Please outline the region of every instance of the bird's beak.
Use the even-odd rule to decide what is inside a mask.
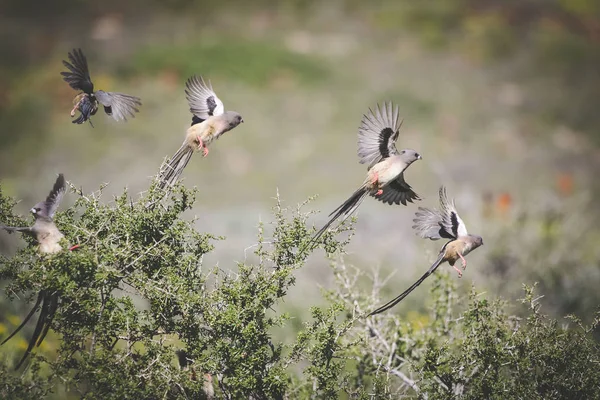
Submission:
[[[244,123],[243,117],[240,122],[243,123]]]
[[[422,160],[422,156],[420,154],[417,159],[420,160]]]

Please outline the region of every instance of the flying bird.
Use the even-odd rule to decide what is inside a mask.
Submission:
[[[191,125],[188,129],[183,143],[179,149],[161,169],[159,187],[173,186],[184,170],[194,152],[202,150],[204,158],[209,154],[208,146],[226,132],[233,129],[244,122],[242,116],[234,111],[225,111],[223,104],[212,88],[210,81],[205,82],[203,78],[195,75],[187,79],[185,92],[190,109],[193,115]]]
[[[59,175],[51,191],[45,200],[38,203],[30,210],[35,219],[33,226],[29,227],[14,227],[0,226],[3,229],[10,233],[19,232],[35,237],[38,243],[38,251],[42,254],[54,254],[61,251],[62,247],[59,243],[64,236],[58,229],[52,219],[66,190],[66,185],[63,173]],[[50,327],[52,319],[57,309],[59,300],[57,294],[46,290],[41,290],[38,295],[35,305],[21,323],[0,345],[4,344],[23,328],[30,319],[41,304],[41,311],[35,329],[25,353],[17,365],[15,369],[19,369],[22,364],[35,346],[40,346],[46,335]],[[72,250],[79,246],[74,246],[69,249]]]
[[[369,108],[369,113],[363,116],[358,135],[358,155],[361,163],[369,164],[366,178],[361,186],[343,203],[329,215],[330,219],[313,237],[307,246],[311,246],[335,221],[342,217],[342,222],[348,218],[360,205],[366,196],[370,195],[387,204],[405,204],[421,199],[404,179],[404,171],[415,161],[422,159],[421,155],[414,150],[408,149],[398,151],[395,145],[402,122],[399,116],[398,107],[385,102],[381,108],[378,104],[374,111]]]
[[[107,92],[100,90],[94,91],[94,85],[91,79],[89,72],[86,58],[81,49],[75,49],[67,54],[70,62],[63,60],[63,65],[69,69],[69,71],[61,72],[63,78],[72,88],[81,92],[73,100],[74,107],[71,111],[71,117],[74,117],[77,110],[80,110],[80,116],[71,122],[81,124],[89,120],[93,128],[90,117],[96,114],[100,103],[103,107],[106,114],[113,117],[116,121],[127,120],[127,117],[135,117],[135,113],[139,111],[138,107],[142,105],[140,98],[117,92]]]
[[[477,248],[483,245],[483,240],[481,236],[469,234],[455,207],[454,201],[450,202],[447,197],[445,186],[439,188],[440,210],[420,207],[415,216],[413,228],[418,236],[432,240],[449,239],[440,250],[437,260],[422,277],[400,295],[384,305],[371,312],[368,316],[374,315],[385,311],[393,307],[407,296],[444,262],[448,262],[457,272],[460,278],[463,272],[455,266],[456,261],[461,260],[463,271],[467,265],[465,256]]]

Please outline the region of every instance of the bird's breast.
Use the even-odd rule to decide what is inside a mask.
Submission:
[[[214,129],[210,123],[209,124],[210,119],[194,125],[188,128],[186,136],[186,142],[190,147],[194,147],[196,150],[199,149],[199,143],[198,139],[201,139],[204,145],[207,146],[214,140]]]
[[[394,158],[389,158],[375,165],[372,170],[378,174],[380,185],[384,185],[394,180],[403,172],[404,168],[404,163],[400,162]]]
[[[37,235],[37,239],[39,244],[39,251],[42,253],[56,253],[62,250],[62,248],[59,243],[64,236],[55,226],[51,225],[43,228],[39,231]]]
[[[459,240],[455,240],[448,243],[445,247],[445,254],[442,260],[449,262],[452,266],[460,258],[459,254],[463,254],[463,249],[462,242],[458,241]]]

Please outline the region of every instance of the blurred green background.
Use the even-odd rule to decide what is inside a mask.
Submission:
[[[445,183],[470,231],[484,236],[485,246],[469,256],[467,271],[460,282],[464,292],[474,282],[495,296],[520,297],[522,283],[540,282],[546,311],[555,315],[574,313],[588,322],[600,301],[600,240],[597,172],[600,166],[600,2],[593,0],[412,0],[254,1],[106,1],[62,0],[38,3],[4,0],[0,18],[0,178],[7,193],[22,201],[16,207],[23,215],[48,193],[58,171],[88,192],[109,181],[108,193],[120,193],[125,186],[134,194],[145,190],[164,158],[178,150],[191,119],[182,86],[190,74],[203,74],[229,109],[240,112],[246,122],[213,144],[208,158],[194,157],[184,173],[185,184],[199,187],[202,193],[194,213],[199,216],[198,229],[227,237],[204,260],[205,265],[234,269],[236,261],[251,260],[259,221],[269,221],[276,189],[291,207],[317,193],[320,197],[308,207],[322,211],[310,220],[318,226],[364,179],[365,169],[356,156],[357,129],[363,113],[378,102],[390,100],[399,105],[404,121],[397,147],[415,148],[424,158],[409,169],[405,178],[424,199],[418,206],[437,206],[437,188]],[[394,272],[383,293],[393,297],[429,268],[442,244],[417,239],[410,228],[417,205],[391,207],[370,199],[362,205],[346,261],[384,276]],[[128,93],[143,98],[140,113],[124,125],[99,112],[93,119],[95,127],[69,123],[74,91],[60,78],[61,61],[74,46],[84,49],[96,88]],[[286,307],[301,320],[311,304],[321,303],[320,288],[332,284],[332,275],[322,249],[317,251],[302,270]],[[29,305],[9,302],[0,296],[0,337],[14,328]],[[419,318],[427,297],[426,283],[395,310],[412,318]],[[24,243],[18,236],[0,233],[0,250],[9,253]]]

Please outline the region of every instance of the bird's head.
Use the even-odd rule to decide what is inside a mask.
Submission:
[[[30,211],[36,220],[39,218],[47,218],[45,204],[44,202],[40,202],[30,209]]]
[[[484,245],[483,240],[481,236],[475,235],[470,235],[472,238],[473,245],[473,249],[474,249]]]
[[[399,152],[399,154],[400,158],[408,165],[409,165],[415,161],[423,159],[422,158],[422,157],[419,153],[414,150],[410,149],[404,149]]]
[[[239,124],[244,122],[242,116],[238,113],[234,111],[228,111],[224,113],[224,116],[226,120],[229,125],[229,130],[230,130],[238,126]]]

